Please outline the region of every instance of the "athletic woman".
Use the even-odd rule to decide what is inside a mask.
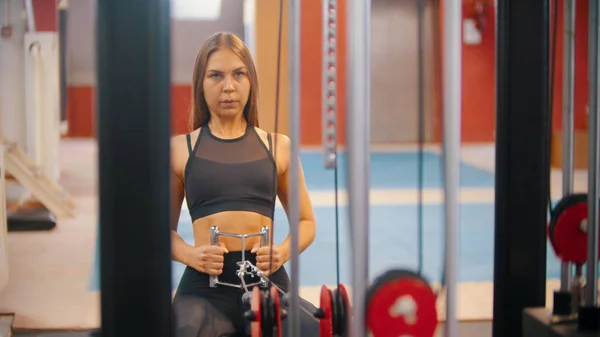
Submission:
[[[172,159],[172,259],[187,265],[173,301],[177,337],[245,336],[248,321],[244,318],[243,289],[219,285],[213,288],[209,287],[210,275],[218,275],[220,281],[239,284],[241,279],[235,274],[236,262],[241,261],[241,239],[219,236],[219,245],[210,245],[210,226],[218,226],[219,231],[240,234],[259,233],[263,226],[271,227],[277,195],[286,213],[290,207],[288,203],[290,160],[290,139],[285,135],[266,132],[258,127],[258,83],[256,69],[248,48],[237,36],[227,33],[216,33],[201,46],[194,68],[192,90],[191,133],[173,137],[171,145]],[[271,281],[287,292],[289,288],[289,278],[283,266],[290,258],[290,236],[278,245],[260,247],[260,236],[246,239],[246,258],[267,274]],[[299,242],[301,253],[313,242],[316,230],[315,220],[301,167],[300,168],[299,192],[300,202]],[[188,244],[177,234],[177,226],[184,196],[192,219],[194,246]],[[318,321],[301,311],[302,336],[318,336]],[[301,303],[312,311],[314,307],[302,299]],[[247,278],[247,282],[257,282],[256,278]]]

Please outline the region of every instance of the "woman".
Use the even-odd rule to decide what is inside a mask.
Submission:
[[[219,231],[240,234],[258,233],[263,226],[271,227],[277,195],[287,213],[289,187],[290,139],[284,135],[267,133],[258,127],[258,82],[254,63],[247,47],[237,36],[227,33],[217,33],[209,38],[202,46],[197,57],[193,77],[193,100],[191,116],[192,133],[172,137],[172,235],[173,259],[186,265],[173,304],[176,317],[176,336],[228,336],[243,335],[248,322],[244,318],[245,305],[241,302],[244,290],[225,286],[209,287],[209,275],[218,275],[220,281],[240,284],[240,279],[235,275],[236,262],[241,261],[241,239],[220,236],[218,246],[210,244],[210,226],[218,226]],[[288,236],[280,245],[260,247],[260,237],[246,238],[246,258],[269,276],[270,280],[287,292],[290,279],[282,265],[290,259],[290,241]],[[300,169],[299,194],[300,198],[300,214],[299,233],[300,251],[304,251],[314,240],[316,230],[315,219],[301,168]],[[195,246],[187,245],[176,231],[184,195],[192,218]],[[303,336],[318,336],[318,321],[303,312],[301,320]],[[304,304],[315,310],[305,300]],[[254,283],[258,279],[246,279]]]

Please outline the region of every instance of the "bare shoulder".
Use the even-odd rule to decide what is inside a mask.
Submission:
[[[287,135],[279,133],[274,133],[273,136],[277,140],[278,144],[277,146],[281,145],[282,147],[281,149],[283,150],[284,149],[289,153],[291,142],[290,138]]]
[[[273,153],[275,158],[279,173],[285,172],[289,164],[290,152],[290,138],[286,135],[279,133],[270,133],[272,140],[271,145],[274,149]],[[263,141],[268,147],[268,132],[259,128],[255,128],[257,133]]]
[[[174,172],[179,175],[182,175],[185,166],[189,156],[188,142],[187,137],[188,134],[180,134],[171,137],[170,143],[171,155],[171,166]],[[195,144],[197,138],[199,133],[199,128],[189,133],[191,139],[190,140],[191,144]]]
[[[283,152],[287,152],[289,156],[290,144],[290,139],[287,135],[279,133],[270,133],[272,138],[273,146],[276,146],[278,151]],[[268,132],[264,130],[259,128],[255,128],[258,134],[265,143],[269,142],[268,141]]]

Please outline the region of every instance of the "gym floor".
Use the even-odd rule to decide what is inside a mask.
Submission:
[[[15,313],[13,325],[19,336],[58,336],[53,334],[23,334],[28,330],[93,330],[99,327],[99,310],[97,226],[97,174],[96,143],[91,140],[64,139],[61,144],[62,185],[74,198],[78,206],[74,219],[59,219],[56,229],[46,232],[11,232],[8,236],[10,279],[8,285],[0,294],[0,313]],[[477,329],[477,336],[491,335],[493,262],[494,208],[494,144],[463,145],[461,174],[460,271],[458,315],[466,336],[468,330]],[[417,154],[414,146],[394,147],[373,147],[371,178],[369,270],[371,279],[389,268],[396,267],[415,269],[417,265]],[[324,169],[321,154],[311,149],[303,149],[302,160],[317,219],[318,233],[315,242],[301,257],[301,296],[314,303],[318,302],[318,289],[322,284],[333,285],[335,281],[335,228],[333,171]],[[443,195],[441,159],[438,148],[428,147],[424,162],[424,275],[434,284],[440,281],[443,259]],[[345,185],[346,169],[340,170],[340,264],[342,282],[349,283],[349,243]],[[552,306],[552,292],[558,284],[559,263],[549,248],[548,266],[547,306]],[[288,234],[285,215],[279,206],[276,215],[275,239],[280,240]],[[191,243],[191,222],[184,208],[179,228],[184,239]],[[552,199],[560,197],[561,187],[560,170],[552,170]],[[575,173],[575,191],[585,191],[587,178],[585,171]],[[182,265],[174,263],[173,280],[176,287],[183,269]],[[445,301],[443,295],[438,301],[440,321],[445,319]]]

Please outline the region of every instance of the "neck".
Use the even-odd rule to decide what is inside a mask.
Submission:
[[[246,132],[247,122],[241,115],[240,118],[225,119],[212,115],[208,123],[208,126],[212,134],[220,138],[227,139],[231,139],[239,137]]]

